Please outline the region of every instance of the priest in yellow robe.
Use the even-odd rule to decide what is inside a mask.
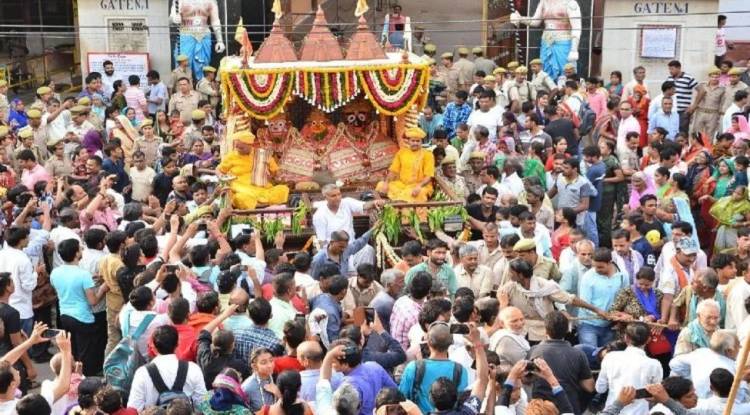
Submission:
[[[409,128],[405,132],[409,148],[402,148],[397,152],[391,165],[385,182],[378,183],[377,190],[387,195],[389,199],[410,202],[426,202],[433,192],[432,181],[435,175],[435,165],[433,153],[421,146],[426,134],[421,128]]]
[[[232,192],[233,207],[240,209],[255,209],[258,204],[264,205],[283,204],[287,202],[290,189],[284,185],[272,185],[270,180],[279,169],[269,150],[252,147],[256,137],[249,131],[242,131],[233,134],[231,138],[235,149],[225,156],[217,168],[220,173],[235,176],[229,185]]]

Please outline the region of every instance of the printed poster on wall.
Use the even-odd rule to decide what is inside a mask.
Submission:
[[[107,28],[107,50],[113,52],[148,52],[148,40],[149,30],[145,17],[139,17],[135,18],[131,17],[122,18],[118,17],[109,17],[105,19]]]
[[[674,59],[677,55],[678,31],[678,26],[660,27],[651,27],[645,26],[641,28],[641,37],[640,58]]]
[[[150,70],[149,61],[149,53],[119,53],[97,52],[90,52],[87,56],[87,73],[94,71],[103,72],[103,62],[107,60],[111,61],[116,69],[116,72],[122,76],[122,79],[126,79],[131,75],[138,75],[145,86],[146,74]]]

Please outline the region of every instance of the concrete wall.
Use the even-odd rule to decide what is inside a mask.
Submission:
[[[148,52],[150,56],[150,68],[159,71],[163,79],[168,79],[167,75],[171,72],[171,52],[168,21],[169,9],[167,0],[78,0],[78,19],[82,72],[84,76],[88,73],[86,57],[89,52]],[[108,50],[108,35],[112,29],[106,25],[109,18],[145,18],[148,31],[146,50]],[[91,69],[101,71],[101,68]]]
[[[680,0],[673,2],[660,2],[624,0],[606,0],[604,14],[603,54],[602,75],[606,80],[612,70],[623,71],[624,83],[632,79],[632,68],[641,64],[647,71],[647,83],[652,97],[660,93],[660,84],[668,77],[667,64],[671,59],[647,58],[640,58],[639,41],[641,34],[638,25],[678,25],[682,26],[678,36],[678,44],[675,58],[681,61],[683,70],[701,80],[705,80],[709,68],[713,63],[713,45],[716,16],[719,4],[718,0]]]
[[[726,30],[727,38],[731,40],[750,40],[750,29],[748,29],[748,22],[750,22],[750,8],[747,0],[720,0],[719,7],[719,12],[723,14],[727,15],[727,25]]]

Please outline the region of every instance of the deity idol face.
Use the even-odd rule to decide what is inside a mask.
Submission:
[[[356,133],[361,133],[369,124],[371,120],[372,107],[368,104],[363,102],[357,102],[344,109],[344,118],[349,130]]]
[[[316,109],[308,116],[307,121],[303,130],[305,130],[316,140],[320,141],[325,139],[330,127],[331,123],[326,114]]]
[[[268,121],[268,131],[270,136],[275,139],[283,139],[287,134],[289,129],[289,125],[285,115],[275,117]]]

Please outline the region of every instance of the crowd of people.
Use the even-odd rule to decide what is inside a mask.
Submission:
[[[380,193],[363,200],[347,196],[337,184],[326,184],[316,199],[311,224],[318,243],[311,251],[292,251],[280,232],[271,244],[259,229],[232,222],[233,208],[219,203],[223,192],[216,179],[227,129],[213,67],[203,67],[203,77],[195,86],[183,55],[167,86],[156,71],[122,80],[111,61],[87,75],[80,95],[61,97],[51,81],[37,90],[35,102],[7,98],[7,84],[0,83],[0,141],[0,182],[3,246],[0,253],[0,414],[342,414],[612,414],[721,414],[729,403],[734,414],[750,414],[750,372],[737,361],[750,330],[750,203],[747,192],[750,137],[747,74],[725,59],[700,83],[673,60],[663,70],[659,94],[651,98],[645,68],[637,67],[628,83],[615,71],[606,84],[596,77],[582,79],[571,64],[559,80],[544,73],[540,59],[498,67],[478,49],[443,54],[439,66],[433,59],[437,48],[425,45],[426,58],[433,67],[429,103],[407,135],[414,151],[430,152],[435,166],[426,166],[411,197],[437,188],[466,207],[468,240],[439,230],[427,240],[409,239],[398,249],[398,259],[384,268],[372,244],[374,229],[356,233],[355,217],[372,213],[388,203]],[[50,364],[51,378],[41,379],[34,364]],[[244,132],[235,141],[253,143],[252,133]]]

